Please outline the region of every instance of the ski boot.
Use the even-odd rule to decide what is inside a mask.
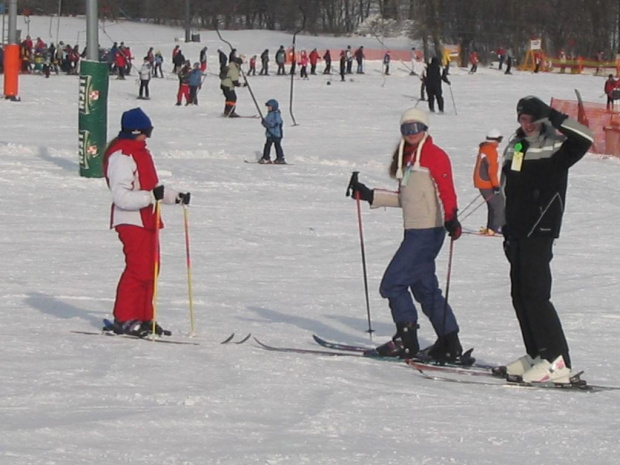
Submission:
[[[155,323],[155,334],[158,336],[171,336],[172,332],[170,330],[166,330],[161,327],[158,323]],[[153,333],[153,322],[151,321],[145,321],[143,322],[142,323],[142,330],[146,332],[147,335],[152,335]]]
[[[452,364],[469,366],[474,364],[475,360],[471,355],[472,349],[464,353],[463,352],[458,335],[458,331],[453,332],[439,337],[435,343],[424,351],[424,358],[429,362],[434,362],[440,364]]]
[[[116,334],[123,335],[128,335],[142,338],[148,335],[148,333],[143,327],[144,322],[140,320],[135,319],[124,321],[120,321],[115,319],[112,326],[103,328],[104,331],[111,331]]]
[[[417,330],[419,327],[416,322],[410,322],[406,323],[396,323],[397,331],[390,341],[366,352],[365,355],[370,356],[390,357],[407,359],[415,357],[419,350],[419,345],[417,337]]]

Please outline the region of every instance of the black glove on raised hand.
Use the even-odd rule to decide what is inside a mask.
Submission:
[[[562,124],[568,117],[569,116],[565,114],[552,108],[551,109],[548,118],[554,128],[559,129]]]
[[[160,186],[156,186],[152,191],[153,196],[157,202],[163,199],[164,195],[164,186],[162,185],[158,185]]]
[[[444,223],[444,226],[452,240],[457,240],[461,236],[462,232],[462,228],[460,223],[457,218],[456,211],[452,219],[448,220]]]
[[[365,184],[355,181],[351,184],[352,196],[353,198],[357,198],[358,194],[361,200],[367,201],[372,204],[374,197],[374,190],[370,189]]]
[[[188,191],[187,193],[178,193],[176,199],[176,203],[178,204],[180,203],[184,205],[189,205],[190,201],[191,195]]]

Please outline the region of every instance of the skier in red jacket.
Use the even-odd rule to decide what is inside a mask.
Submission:
[[[154,205],[159,201],[168,204],[180,203],[189,204],[191,194],[177,192],[160,184],[152,156],[146,146],[146,139],[150,137],[153,129],[151,120],[139,107],[123,113],[121,120],[121,130],[116,138],[109,143],[104,155],[103,164],[104,174],[112,195],[113,202],[110,227],[115,229],[123,246],[123,252],[125,256],[125,269],[118,284],[114,309],[114,332],[145,337],[152,329],[153,311],[153,298],[155,263],[159,256],[158,235],[156,229],[157,221]],[[164,331],[156,324],[156,332],[160,335]],[[158,227],[163,228],[161,221]]]

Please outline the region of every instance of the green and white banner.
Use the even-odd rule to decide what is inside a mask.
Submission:
[[[80,64],[79,93],[79,154],[80,176],[95,178],[103,178],[103,156],[107,141],[107,102],[109,81],[107,64],[94,61],[82,60]]]

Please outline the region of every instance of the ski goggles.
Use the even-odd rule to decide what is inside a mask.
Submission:
[[[429,128],[422,123],[418,122],[406,122],[400,125],[400,129],[402,136],[410,136],[418,134],[421,132],[425,131]]]

